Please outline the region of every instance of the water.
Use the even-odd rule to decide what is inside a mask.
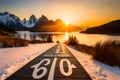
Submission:
[[[61,41],[59,42],[64,42],[66,40],[66,36],[68,39],[68,35],[71,36],[75,36],[79,42],[80,44],[93,45],[98,42],[103,42],[107,40],[120,40],[120,36],[112,36],[108,35],[94,34],[85,34],[78,32],[69,32],[67,36],[67,34],[59,36],[58,34],[54,39],[53,37],[54,42],[57,40]]]
[[[50,35],[51,35],[54,42],[57,42],[58,41],[62,43],[66,41],[69,37],[69,36],[73,36],[72,35],[76,37],[80,44],[94,45],[95,43],[101,41],[102,42],[108,40],[120,40],[120,36],[112,36],[108,35],[94,34],[83,34],[79,32],[68,32],[70,33],[66,32],[45,32],[33,33],[29,33],[29,35],[27,31],[27,34],[25,37],[26,39],[30,39],[30,36],[31,34],[34,35],[32,34],[36,35],[35,39],[42,40],[40,39],[44,40],[42,39],[46,40],[49,34]],[[20,32],[23,34],[20,34],[22,39],[23,37],[24,39],[24,36],[26,33]]]

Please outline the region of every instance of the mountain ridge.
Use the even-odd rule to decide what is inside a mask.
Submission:
[[[80,27],[69,24],[70,25],[66,25],[62,20],[58,19],[55,21],[49,20],[49,22],[46,18],[47,22],[46,20],[44,25],[42,22],[42,24],[40,23],[36,23],[38,24],[34,26],[36,27],[32,27],[34,28],[30,31],[33,32],[42,32],[40,31],[49,32],[64,32],[77,31],[81,30],[81,28]],[[47,24],[46,25],[46,23],[47,23]]]
[[[102,25],[90,28],[86,29],[86,30],[81,32],[81,33],[94,34],[120,34],[120,19],[112,21],[111,21]]]
[[[6,12],[2,13],[0,13],[0,23],[4,24],[4,25],[9,27],[10,28],[16,31],[28,31],[37,32],[52,31],[52,32],[56,31],[54,32],[59,31],[69,31],[76,30],[78,31],[82,29],[79,27],[75,27],[74,25],[70,25],[69,28],[69,30],[64,29],[66,28],[66,24],[61,20],[60,19],[55,21],[51,20],[49,20],[46,16],[42,15],[41,17],[37,18],[36,19],[35,15],[31,15],[29,19],[30,20],[26,20],[25,18],[22,20],[20,20],[20,18],[13,14]]]

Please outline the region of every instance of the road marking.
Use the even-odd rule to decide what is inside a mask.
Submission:
[[[40,79],[45,76],[48,70],[47,71],[47,67],[40,67],[40,66],[43,62],[47,62],[44,64],[45,66],[50,64],[50,59],[43,59],[43,60],[36,64],[30,67],[33,68],[34,68],[34,70],[32,76],[34,79]],[[60,71],[64,76],[68,76],[72,75],[73,69],[73,68],[77,68],[74,64],[70,64],[72,63],[67,59],[61,59],[60,62],[59,66],[60,70]],[[48,80],[54,80],[54,76],[55,68],[57,60],[57,58],[55,58],[54,57],[53,62],[51,66],[48,78]],[[66,62],[67,64],[68,70],[69,71],[65,72],[64,67],[64,63]],[[38,75],[39,71],[41,71],[42,69],[42,73]]]
[[[58,58],[54,58],[50,71],[48,78],[48,80],[54,80],[54,77],[55,67],[57,59]]]
[[[60,53],[60,48],[58,48],[55,53]]]
[[[68,59],[62,59],[60,62],[60,72],[65,76],[70,76],[71,75],[73,70],[71,69],[76,68],[77,68],[73,63],[72,65]],[[68,72],[65,72],[64,67],[64,62],[67,62],[68,66]]]
[[[64,54],[60,53],[62,54],[45,54],[44,57],[70,57],[70,55],[68,54]]]
[[[45,66],[50,64],[50,60],[48,59],[42,59],[44,60],[40,61],[41,62],[30,67],[33,68],[34,68],[34,70],[32,76],[34,79],[39,79],[45,76],[47,72],[47,68],[45,67],[40,67],[39,69],[39,67],[43,62],[47,62],[44,64]],[[38,75],[38,73],[41,69],[43,72],[42,73]]]

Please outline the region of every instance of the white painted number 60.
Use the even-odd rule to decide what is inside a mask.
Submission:
[[[47,62],[44,64],[45,66],[50,64],[50,59],[43,59],[43,60],[39,62],[39,63],[32,66],[30,67],[33,68],[34,68],[33,74],[32,75],[34,79],[39,79],[45,76],[47,72],[47,68],[45,67],[40,67],[40,66],[43,62]],[[71,69],[76,68],[76,66],[70,63],[70,61],[66,59],[62,59],[61,61],[60,59],[60,66],[59,64],[60,70],[60,72],[65,76],[70,76],[71,75],[73,70]],[[54,57],[53,62],[51,66],[50,71],[48,78],[48,80],[54,80],[54,75],[55,67],[57,60],[57,58],[55,58]],[[66,72],[65,73],[64,66],[64,62],[66,62],[67,63],[68,71]],[[40,71],[42,71],[42,73],[40,74],[37,73]]]

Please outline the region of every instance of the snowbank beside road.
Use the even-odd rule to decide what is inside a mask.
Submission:
[[[91,77],[93,80],[119,80],[120,78],[120,68],[116,67],[112,67],[108,65],[106,65],[98,61],[92,59],[92,56],[82,53],[81,52],[69,47],[68,48],[79,62],[85,69]]]
[[[4,80],[5,78],[9,76],[23,66],[30,61],[36,57],[50,48],[55,45],[57,44],[50,43],[46,43],[44,44],[31,44],[27,47],[10,48],[1,48],[0,51],[0,80]]]

